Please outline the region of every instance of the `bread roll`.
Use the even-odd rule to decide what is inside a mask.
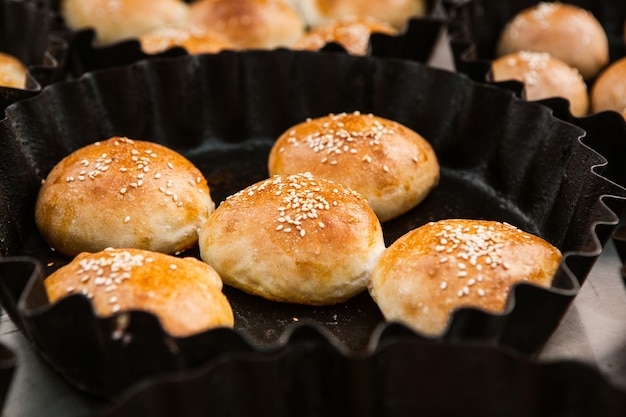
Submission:
[[[423,16],[427,13],[427,4],[425,0],[289,0],[300,12],[308,26],[314,27],[331,21],[350,16],[363,17],[372,17],[390,24],[397,29],[402,29],[410,18],[414,17]]]
[[[532,101],[555,97],[562,97],[569,100],[571,113],[576,116],[581,117],[588,113],[589,97],[587,86],[577,69],[570,66],[561,60],[553,57],[549,53],[541,52],[518,51],[495,59],[492,63],[493,77],[494,81],[518,80],[524,83],[526,98]]]
[[[195,258],[180,258],[168,255],[135,249],[110,249],[95,253],[81,253],[68,264],[60,268],[43,281],[51,304],[71,294],[82,293],[90,299],[98,316],[106,317],[116,313],[134,310],[141,310],[151,312],[159,318],[165,330],[173,336],[186,336],[215,327],[234,327],[234,316],[229,302],[222,292],[222,283],[218,274],[208,265]]]
[[[201,230],[199,245],[202,259],[215,268],[226,284],[269,300],[310,305],[328,305],[342,302],[365,290],[373,264],[385,247],[381,226],[373,211],[357,193],[330,181],[315,178],[308,173],[283,176],[275,176],[255,184],[227,198],[216,210]]]
[[[7,87],[19,89],[24,89],[26,85],[27,68],[20,60],[9,54],[0,52],[0,87]]]
[[[300,50],[319,50],[329,43],[336,43],[344,47],[348,53],[355,55],[365,55],[368,51],[370,36],[373,33],[380,33],[390,35],[394,35],[398,33],[396,29],[387,23],[368,17],[349,17],[327,23],[312,29],[293,46],[293,49]]]
[[[89,145],[75,151],[63,159],[51,170],[41,188],[36,201],[35,216],[37,225],[44,239],[57,251],[68,256],[74,256],[81,252],[97,252],[109,247],[125,248],[130,247],[166,253],[174,253],[196,246],[198,237],[198,229],[215,208],[206,180],[202,174],[192,163],[176,152],[159,144],[118,137],[113,137],[107,140]]]
[[[223,37],[217,34],[203,28],[189,26],[184,28],[168,27],[160,28],[142,35],[139,38],[142,49],[145,53],[152,54],[156,54],[175,47],[181,47],[191,54],[216,53],[226,49],[233,49],[233,45]]]
[[[432,222],[411,231],[398,239],[383,253],[373,270],[369,290],[386,320],[401,322],[422,333],[431,336],[440,335],[447,327],[451,312],[461,307],[472,307],[495,313],[503,313],[512,285],[522,282],[530,283],[543,287],[549,287],[560,263],[561,253],[558,249],[539,237],[520,230],[508,224],[485,220],[450,219]]]
[[[626,57],[618,60],[613,63],[602,72],[600,74],[594,83],[591,88],[591,102],[592,112],[594,113],[606,110],[612,110],[622,113],[626,111]]]
[[[189,19],[191,24],[205,27],[220,34],[237,48],[242,49],[271,49],[281,47],[290,47],[304,35],[304,22],[298,13],[288,4],[281,0],[197,0],[191,4]]]
[[[73,30],[90,29],[95,29],[97,42],[101,44],[108,44],[124,40],[136,38],[141,35],[160,27],[171,26],[181,26],[186,24],[188,7],[182,0],[153,0],[149,1],[141,0],[61,0],[60,11],[67,25]]]
[[[603,28],[599,22],[589,11],[571,4],[541,2],[536,5],[526,9],[517,14],[505,27],[500,35],[497,51],[498,56],[506,55],[518,51],[530,51],[547,52],[579,70],[582,76],[587,80],[592,78],[608,63],[609,57],[608,38]]]
[[[364,197],[382,222],[398,216],[419,204],[438,183],[440,173],[438,160],[431,145],[418,133],[396,122],[369,114],[354,113],[333,114],[309,120],[294,126],[283,133],[274,144],[269,154],[268,167],[270,175],[295,173],[300,170],[309,172],[318,177],[328,179],[357,191]]]

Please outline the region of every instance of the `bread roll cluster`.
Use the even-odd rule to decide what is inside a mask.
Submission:
[[[27,68],[19,59],[9,54],[0,52],[0,87],[7,87],[19,89],[24,89],[26,86]]]
[[[386,320],[401,322],[426,335],[437,336],[444,332],[448,325],[452,311],[462,307],[473,307],[493,313],[502,313],[506,305],[512,286],[518,283],[529,283],[543,287],[549,287],[562,257],[561,252],[547,241],[505,223],[486,220],[458,219],[448,219],[428,223],[409,232],[397,240],[383,253],[372,272],[369,292],[381,310]]]
[[[141,310],[153,313],[159,318],[165,330],[173,336],[186,336],[219,326],[234,327],[234,316],[229,302],[223,294],[221,278],[213,268],[195,258],[183,258],[171,255],[197,245],[199,229],[215,208],[208,185],[201,172],[188,160],[170,148],[154,143],[115,136],[77,149],[57,163],[47,176],[38,194],[35,209],[35,221],[43,237],[57,252],[70,258],[70,262],[57,270],[43,281],[51,303],[78,292],[92,300],[96,314],[103,317],[132,310]]]
[[[493,63],[493,76],[496,81],[512,79],[524,82],[527,99],[536,100],[552,97],[562,97],[569,100],[572,114],[579,117],[587,115],[591,108],[588,87],[609,62],[609,50],[608,37],[599,21],[587,10],[575,5],[558,2],[540,2],[535,5],[527,8],[515,15],[506,25],[500,34],[497,45],[496,58]]]
[[[187,336],[216,327],[234,327],[234,316],[230,303],[222,292],[222,282],[218,274],[208,265],[195,258],[182,258],[154,252],[130,248],[111,249],[98,252],[78,254],[71,262],[52,273],[43,281],[51,304],[71,294],[83,294],[91,300],[97,315],[103,317],[134,310],[140,310],[153,313],[159,318],[165,330],[173,336]]]
[[[592,79],[608,63],[609,55],[608,38],[603,28],[597,19],[588,11],[580,7],[566,3],[554,2],[541,2],[518,13],[505,27],[500,36],[497,48],[497,56],[519,51],[529,51],[546,52],[577,69],[586,80]]]
[[[351,53],[361,55],[366,54],[370,33],[397,34],[411,17],[422,16],[427,12],[424,0],[357,0],[337,1],[315,0],[196,0],[189,2],[181,0],[158,0],[149,2],[141,0],[61,0],[61,11],[68,27],[75,30],[94,29],[97,43],[104,45],[131,39],[138,39],[145,53],[158,53],[175,46],[183,47],[190,53],[214,53],[225,50],[289,48],[312,50],[319,50],[326,44],[332,42],[342,45]]]

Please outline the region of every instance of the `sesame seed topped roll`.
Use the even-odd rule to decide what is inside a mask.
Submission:
[[[439,335],[446,329],[451,312],[460,307],[472,307],[495,313],[503,312],[511,288],[514,284],[523,282],[549,288],[562,256],[560,250],[539,237],[523,231],[509,224],[485,220],[450,219],[429,223],[412,230],[398,239],[383,253],[373,271],[369,291],[386,320],[401,322],[427,335]]]
[[[320,178],[325,178],[355,190],[364,197],[382,222],[389,220],[406,212],[418,205],[438,183],[440,174],[439,164],[433,148],[421,135],[399,123],[369,114],[354,113],[333,114],[305,121],[285,131],[274,144],[269,155],[268,166],[270,175],[307,171]]]
[[[174,253],[197,246],[199,226],[209,217],[215,206],[206,180],[200,171],[187,159],[173,150],[159,144],[120,137],[114,137],[88,145],[73,152],[58,163],[47,176],[38,195],[35,210],[36,223],[44,239],[58,252],[72,257],[81,252],[97,252],[109,247],[128,247],[167,253]]]
[[[255,184],[229,197],[218,207],[200,232],[199,246],[202,259],[215,268],[226,284],[269,300],[314,305],[328,305],[342,302],[363,291],[367,286],[370,271],[385,246],[380,222],[365,201],[356,192],[324,179],[317,179],[308,173],[272,177]]]
[[[222,292],[222,282],[218,274],[207,264],[195,258],[189,257],[183,258],[136,249],[107,249],[96,253],[81,253],[70,262],[53,273],[43,281],[50,302],[53,303],[71,294],[83,294],[91,300],[97,315],[104,317],[131,310],[141,310],[151,312],[159,318],[165,330],[173,336],[186,336],[215,327],[234,327],[234,315],[228,300]]]

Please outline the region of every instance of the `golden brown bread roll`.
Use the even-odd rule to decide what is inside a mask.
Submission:
[[[181,47],[191,54],[214,53],[228,49],[233,49],[233,45],[223,37],[204,28],[190,26],[181,28],[173,27],[163,27],[144,34],[139,37],[142,49],[145,53],[152,54],[160,53],[173,47]]]
[[[109,247],[130,247],[166,253],[174,253],[196,246],[198,237],[198,230],[215,207],[206,181],[201,172],[188,160],[176,152],[159,144],[118,137],[113,137],[107,140],[89,145],[75,151],[59,162],[49,173],[38,194],[35,211],[36,222],[43,237],[54,249],[63,254],[73,256],[81,252],[97,252]]]
[[[242,49],[271,49],[281,47],[291,47],[304,33],[304,23],[300,15],[288,4],[281,0],[197,0],[190,5],[189,20],[191,24],[205,27],[220,34],[237,48]]]
[[[300,50],[320,50],[327,44],[333,42],[343,46],[349,54],[360,55],[365,55],[368,50],[370,35],[373,33],[380,33],[390,35],[394,35],[399,32],[392,26],[382,21],[368,17],[347,17],[321,25],[312,29],[299,40],[293,47],[293,49]]]
[[[0,52],[0,86],[13,88],[24,89],[26,85],[27,68],[19,59],[9,54]]]
[[[353,191],[323,179],[316,179],[308,173],[283,176],[275,176],[255,184],[229,197],[218,207],[200,232],[199,246],[202,259],[215,268],[226,284],[269,300],[312,305],[327,305],[342,302],[365,290],[373,264],[384,249],[384,243],[381,226],[374,213],[364,200]]]
[[[526,98],[532,101],[555,97],[562,97],[569,100],[571,113],[576,116],[581,117],[588,113],[589,97],[587,86],[577,69],[570,66],[558,58],[552,57],[549,53],[543,52],[518,51],[495,59],[492,63],[493,77],[494,81],[518,80],[524,83]]]
[[[81,253],[68,264],[57,270],[43,281],[51,304],[71,294],[81,293],[87,296],[92,302],[97,315],[104,317],[120,312],[139,310],[151,312],[159,318],[165,330],[173,336],[186,336],[216,327],[234,327],[234,316],[229,301],[222,292],[222,283],[218,274],[208,265],[195,258],[180,258],[168,255],[135,249],[110,249],[95,253]]]
[[[314,27],[331,21],[350,16],[364,17],[369,16],[388,23],[398,29],[402,29],[410,18],[419,16],[423,16],[427,13],[426,6],[426,1],[422,0],[289,0],[300,12],[308,26]]]
[[[621,113],[626,111],[626,57],[614,62],[601,72],[591,88],[591,102],[592,112],[594,113],[606,110],[613,110]]]
[[[438,183],[440,174],[439,163],[432,147],[421,135],[399,123],[369,114],[353,113],[334,114],[309,120],[294,126],[283,133],[274,144],[269,154],[268,167],[270,175],[294,173],[300,171],[307,171],[318,177],[328,179],[357,191],[364,197],[382,222],[389,220],[409,210],[419,204]]]
[[[536,5],[526,9],[517,14],[505,27],[500,35],[496,54],[500,56],[519,51],[530,51],[547,52],[579,70],[582,76],[587,80],[592,78],[608,63],[609,55],[608,38],[603,28],[597,19],[588,11],[575,5],[556,2],[541,2]]]
[[[141,0],[61,0],[60,11],[68,27],[75,30],[88,29],[94,29],[96,33],[96,41],[101,44],[109,44],[123,40],[132,39],[160,27],[169,26],[182,26],[187,22],[188,5],[181,0],[153,0],[149,1]]]
[[[549,287],[561,260],[561,253],[557,248],[540,238],[505,223],[483,220],[451,219],[426,224],[409,232],[394,242],[381,256],[373,270],[369,290],[386,320],[401,322],[418,331],[428,335],[440,335],[445,329],[452,311],[460,307],[473,307],[494,313],[503,312],[512,284],[523,282]]]

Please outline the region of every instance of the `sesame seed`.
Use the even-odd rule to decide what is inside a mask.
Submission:
[[[124,223],[128,223],[131,219],[130,216],[126,216],[124,219]]]
[[[112,306],[112,312],[115,313],[119,311],[120,310],[120,306],[116,304],[117,305]]]
[[[175,264],[170,264],[169,267],[172,271],[173,270],[177,269],[177,265]]]
[[[443,281],[440,286],[441,289],[444,290],[447,288],[447,282]]]

